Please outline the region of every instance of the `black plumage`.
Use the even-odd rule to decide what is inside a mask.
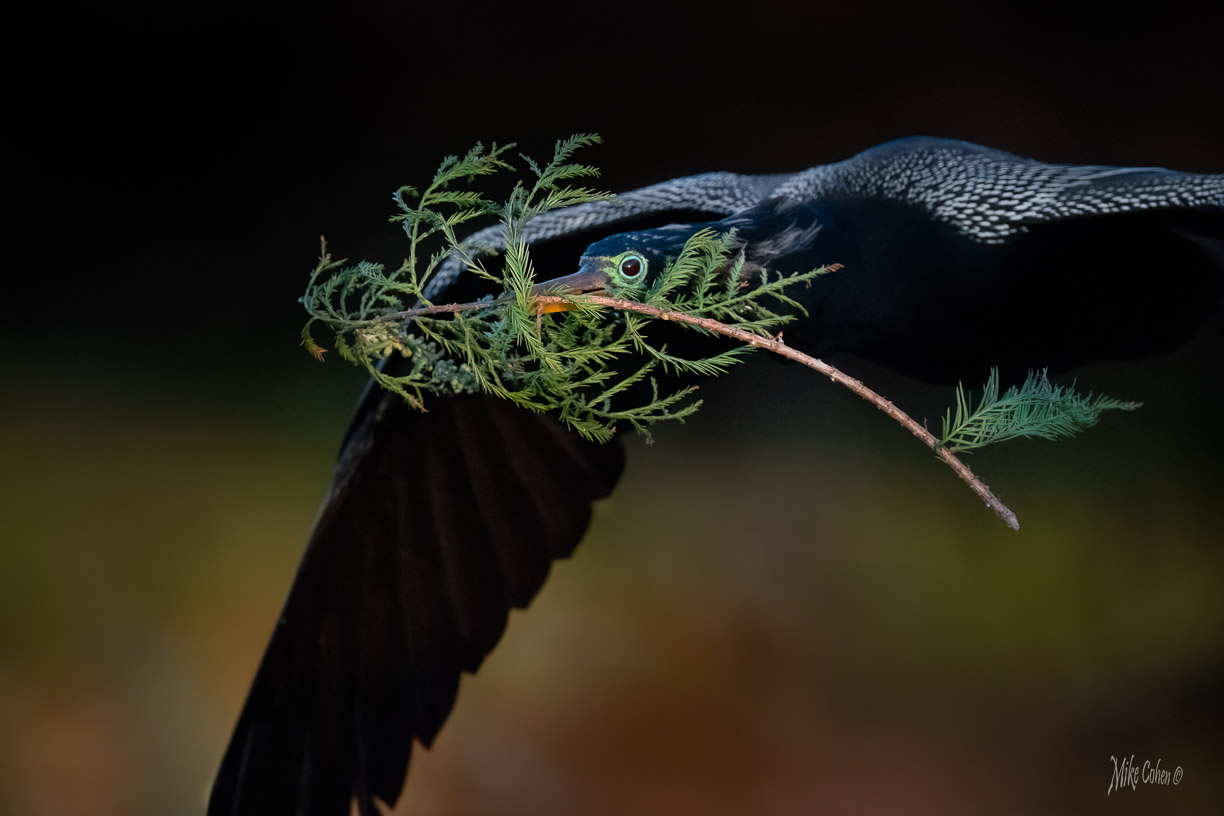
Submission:
[[[673,225],[603,238],[586,249],[580,264],[586,270],[633,247],[648,255],[659,270],[696,230],[735,231],[751,271],[762,267],[789,273],[837,262],[842,267],[797,294],[809,316],[786,329],[788,342],[817,357],[847,351],[929,380],[983,379],[990,366],[1022,376],[1027,368],[1067,369],[1097,359],[1123,359],[1167,351],[1188,339],[1203,321],[1219,320],[1224,292],[1224,176],[1196,175],[1157,169],[1048,165],[964,142],[913,137],[888,143],[841,163],[817,167],[792,176],[755,205],[717,221]]]
[[[569,555],[589,524],[592,502],[608,494],[623,468],[621,447],[585,442],[548,417],[526,413],[494,397],[464,396],[431,402],[428,413],[413,412],[397,395],[371,390],[359,407],[305,555],[218,774],[209,802],[209,814],[341,814],[356,796],[363,814],[376,814],[371,796],[393,804],[399,795],[414,739],[428,746],[452,708],[461,671],[474,672],[502,634],[510,608],[525,606],[541,586],[554,559]]]
[[[1220,321],[1224,302],[1224,177],[1158,170],[1047,165],[961,142],[921,138],[888,143],[846,161],[793,174],[750,176],[719,173],[674,180],[625,194],[617,202],[590,204],[546,214],[529,224],[528,238],[575,268],[574,240],[595,240],[581,260],[581,287],[615,272],[613,261],[634,250],[656,271],[697,228],[735,229],[751,269],[762,266],[785,272],[836,262],[843,266],[801,294],[810,316],[785,332],[789,342],[813,354],[851,352],[929,379],[980,379],[988,365],[1014,372],[1162,352],[1189,338],[1204,321]],[[209,804],[209,814],[342,814],[355,798],[363,815],[398,799],[414,741],[429,745],[452,708],[461,672],[474,672],[501,636],[509,608],[525,606],[541,587],[553,559],[568,556],[584,534],[594,501],[610,493],[623,467],[620,448],[583,442],[553,420],[480,395],[433,401],[427,414],[410,411],[397,396],[371,390],[360,403],[306,553],[218,774]],[[435,282],[434,300],[463,285],[461,268],[451,260]],[[498,234],[484,231],[473,242],[493,246]]]

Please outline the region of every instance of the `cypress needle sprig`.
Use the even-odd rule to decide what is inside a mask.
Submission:
[[[325,244],[302,301],[311,317],[303,331],[303,345],[320,360],[324,352],[311,333],[319,323],[331,329],[339,355],[364,367],[377,382],[421,408],[424,393],[489,392],[533,410],[552,410],[584,436],[607,441],[622,422],[649,436],[649,427],[658,421],[686,419],[700,406],[692,384],[659,381],[660,373],[715,376],[741,360],[751,348],[742,344],[693,358],[680,357],[651,337],[649,317],[628,313],[612,314],[574,297],[571,310],[541,319],[533,289],[537,274],[523,229],[532,218],[556,208],[609,199],[610,195],[573,182],[598,176],[595,167],[571,161],[576,150],[599,142],[596,136],[579,135],[557,142],[551,160],[544,164],[522,157],[535,179],[515,184],[503,204],[461,186],[512,167],[505,157],[512,146],[476,147],[463,156],[444,159],[428,188],[401,187],[393,197],[400,211],[392,220],[403,225],[409,242],[408,257],[399,269],[388,273],[380,263],[333,261]],[[732,250],[732,237],[705,231],[693,237],[644,298],[658,307],[712,317],[761,334],[790,320],[778,307],[799,308],[784,289],[810,280],[822,270],[786,276],[763,276],[758,286],[745,286],[737,274],[742,261]],[[445,258],[454,253],[476,274],[501,285],[502,296],[479,303],[435,307],[426,296],[430,280]],[[458,239],[454,228],[487,214],[501,219],[503,249],[496,269]],[[382,364],[391,355],[406,357],[411,364],[392,367]],[[442,242],[421,264],[427,241]]]
[[[943,419],[940,446],[954,452],[966,452],[1011,439],[1036,437],[1052,440],[1076,435],[1095,425],[1105,410],[1136,410],[1142,403],[1124,401],[1103,395],[1079,394],[1073,387],[1052,385],[1046,371],[1030,372],[1021,386],[1012,386],[1000,396],[998,369],[992,369],[976,407],[971,409],[970,400],[962,384],[957,386],[955,415],[950,408]]]

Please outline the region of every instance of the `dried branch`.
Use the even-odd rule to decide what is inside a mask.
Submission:
[[[781,334],[773,337],[762,336],[718,321],[615,297],[592,295],[536,295],[536,304],[540,310],[549,305],[569,306],[577,297],[587,304],[641,313],[660,320],[689,324],[771,352],[811,368],[870,402],[906,429],[930,448],[1013,530],[1018,530],[1018,518],[965,464],[946,448],[924,427],[890,401],[861,382],[822,360],[803,353],[785,344]],[[471,303],[422,306],[376,318],[381,322],[406,320],[413,317],[486,308],[503,304],[494,299]]]

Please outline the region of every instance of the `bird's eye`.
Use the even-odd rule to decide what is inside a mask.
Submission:
[[[645,268],[645,263],[644,259],[637,255],[628,255],[620,261],[618,269],[620,275],[627,280],[631,280],[635,279],[641,275]]]

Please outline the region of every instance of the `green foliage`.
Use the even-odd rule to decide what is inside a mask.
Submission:
[[[650,336],[658,317],[628,310],[602,308],[583,295],[565,295],[572,309],[542,315],[532,291],[536,276],[524,230],[530,219],[556,208],[609,199],[609,195],[570,182],[598,175],[595,168],[570,161],[575,151],[598,141],[596,136],[579,135],[557,142],[552,159],[543,166],[522,156],[534,180],[515,183],[502,204],[471,188],[474,181],[513,168],[505,158],[512,146],[475,147],[462,157],[446,157],[426,188],[401,187],[394,196],[400,212],[392,220],[401,224],[408,238],[408,258],[390,274],[381,263],[333,261],[325,246],[301,300],[310,315],[301,340],[309,353],[322,360],[324,351],[311,333],[318,323],[331,329],[338,354],[365,368],[378,383],[420,408],[424,394],[491,393],[536,411],[552,410],[588,439],[608,440],[622,422],[644,433],[657,421],[688,418],[701,404],[692,397],[696,387],[659,374],[717,376],[742,359],[753,348],[743,343],[699,357],[681,357]],[[830,270],[823,268],[787,275],[744,275],[744,259],[735,249],[735,235],[706,230],[696,233],[660,274],[630,284],[611,280],[609,294],[661,310],[712,320],[764,336],[775,332],[803,308],[787,292]],[[1070,388],[1053,386],[1044,372],[999,396],[998,372],[993,370],[978,406],[971,409],[964,387],[957,388],[955,416],[945,416],[940,447],[958,453],[1015,437],[1070,437],[1095,424],[1103,410],[1136,408],[1138,404],[1077,394]],[[471,272],[499,285],[501,293],[477,303],[434,306],[424,297],[430,280],[445,259],[456,254]],[[499,218],[504,248],[494,269],[458,239],[455,229],[480,217]]]
[[[543,166],[523,156],[535,181],[515,184],[502,205],[470,189],[472,180],[511,168],[504,156],[511,147],[474,148],[462,157],[447,157],[424,192],[404,186],[394,196],[401,213],[392,219],[402,224],[409,239],[408,258],[389,275],[381,264],[334,261],[324,248],[302,300],[311,318],[303,331],[303,346],[321,360],[323,350],[312,338],[312,326],[322,323],[333,331],[336,350],[342,357],[366,368],[375,380],[420,408],[424,393],[488,392],[536,411],[553,410],[585,437],[606,441],[622,421],[645,433],[653,422],[689,417],[699,406],[692,385],[661,386],[657,372],[719,375],[750,350],[744,346],[690,360],[673,354],[647,336],[653,317],[597,307],[579,295],[571,297],[572,310],[541,315],[530,292],[536,277],[523,229],[531,218],[558,207],[607,199],[611,196],[569,182],[598,175],[595,168],[570,161],[576,149],[598,142],[597,136],[579,135],[557,143],[552,160]],[[776,309],[801,309],[783,290],[809,281],[823,270],[772,278],[766,273],[751,284],[740,277],[742,261],[732,249],[733,238],[708,231],[696,234],[646,292],[614,292],[657,307],[711,318],[765,335],[791,318]],[[471,272],[502,285],[502,294],[446,315],[416,314],[406,320],[401,313],[413,306],[429,305],[424,296],[430,278],[450,254],[458,254]],[[487,214],[500,218],[504,248],[499,269],[490,269],[458,240],[454,228]],[[419,262],[430,239],[440,244],[424,263]],[[403,358],[392,365],[387,360],[395,354]]]
[[[1010,388],[1000,397],[998,370],[992,369],[977,407],[971,410],[963,384],[957,387],[955,417],[949,409],[943,420],[941,446],[953,452],[964,452],[997,442],[1023,437],[1054,439],[1073,436],[1095,425],[1104,410],[1135,410],[1141,403],[1122,401],[1102,395],[1095,397],[1076,393],[1072,387],[1053,386],[1044,370],[1039,374],[1030,372],[1022,386]]]

